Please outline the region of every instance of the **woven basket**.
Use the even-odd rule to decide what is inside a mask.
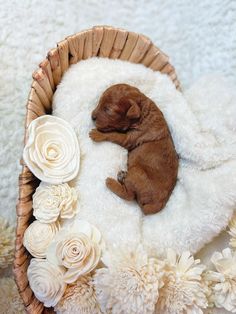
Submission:
[[[71,64],[75,64],[81,60],[96,56],[114,59],[126,60],[135,63],[140,63],[156,71],[168,74],[174,83],[177,89],[180,89],[180,85],[176,75],[174,67],[169,63],[169,58],[158,48],[152,43],[150,39],[143,35],[108,26],[97,26],[68,37],[64,40],[58,43],[56,48],[49,51],[46,59],[41,62],[38,69],[33,74],[33,79],[26,107],[25,132],[25,143],[27,140],[27,130],[31,121],[42,115],[51,113],[52,99],[57,86],[60,82],[63,75]],[[19,199],[16,210],[17,212],[17,222],[15,252],[14,267],[14,273],[19,292],[23,300],[27,313],[53,313],[53,310],[44,308],[43,304],[37,300],[30,288],[27,276],[27,270],[31,257],[24,247],[22,242],[24,233],[26,229],[33,220],[32,213],[32,196],[39,182],[22,161],[23,170],[19,177]]]

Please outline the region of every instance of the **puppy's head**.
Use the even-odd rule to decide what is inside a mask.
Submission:
[[[104,92],[99,101],[98,105],[92,113],[92,119],[95,121],[97,129],[104,132],[114,131],[118,131],[125,132],[135,124],[140,119],[141,113],[140,107],[141,95],[140,91],[136,88],[125,84],[118,84],[110,87]]]

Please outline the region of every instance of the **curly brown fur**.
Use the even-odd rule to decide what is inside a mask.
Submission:
[[[96,129],[91,130],[90,135],[91,139],[97,142],[106,141],[110,141],[128,149],[128,163],[127,172],[122,172],[118,173],[118,181],[107,177],[106,184],[109,189],[120,197],[126,200],[131,200],[136,199],[144,214],[154,214],[161,210],[167,202],[176,183],[178,168],[178,159],[170,133],[167,124],[163,115],[153,101],[140,92],[137,88],[124,84],[118,84],[112,86],[105,91],[101,97],[97,107],[92,113],[92,117],[96,124]]]

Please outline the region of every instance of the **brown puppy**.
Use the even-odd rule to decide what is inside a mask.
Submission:
[[[178,159],[170,133],[166,122],[162,113],[157,107],[153,101],[140,92],[137,88],[124,84],[118,84],[112,86],[105,91],[101,97],[98,105],[92,114],[92,118],[96,123],[97,129],[93,129],[90,133],[91,139],[97,142],[106,141],[110,141],[122,146],[128,150],[128,172],[122,171],[118,173],[117,181],[111,178],[107,178],[106,184],[109,189],[120,197],[126,200],[131,200],[136,199],[145,214],[153,214],[159,211],[165,206],[176,183],[178,167]]]

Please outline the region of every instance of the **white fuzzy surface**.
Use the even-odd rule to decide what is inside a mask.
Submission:
[[[216,71],[236,81],[235,71],[236,67],[236,0],[206,0],[202,1],[194,0],[152,0],[148,1],[144,0],[121,0],[117,1],[105,0],[96,1],[72,0],[22,0],[0,0],[0,131],[0,214],[14,223],[16,218],[15,211],[15,206],[17,198],[17,190],[18,176],[21,169],[19,163],[22,153],[25,107],[31,81],[31,74],[45,57],[48,50],[65,37],[86,28],[99,24],[112,25],[143,33],[148,36],[171,57],[172,62],[176,69],[184,91],[203,75]],[[215,250],[220,247],[218,241],[211,244]],[[216,313],[223,314],[223,309]]]
[[[223,80],[212,77],[205,79],[187,93],[185,97],[175,89],[170,79],[166,76],[148,69],[143,66],[117,60],[93,58],[72,66],[65,75],[55,94],[54,101],[54,114],[63,118],[72,124],[78,134],[82,157],[80,172],[75,184],[79,195],[79,212],[78,217],[85,219],[94,224],[100,229],[108,245],[135,245],[141,241],[150,252],[155,251],[162,255],[163,250],[170,247],[179,252],[186,250],[195,253],[226,227],[236,204],[236,178],[233,170],[236,169],[236,93],[227,88]],[[100,143],[95,143],[89,138],[88,133],[94,126],[91,120],[91,113],[97,104],[99,97],[106,88],[115,83],[127,83],[137,87],[157,104],[164,114],[171,130],[176,149],[180,157],[180,163],[177,184],[165,208],[158,214],[147,216],[143,216],[139,207],[136,202],[128,202],[119,198],[107,189],[105,185],[105,179],[109,176],[116,178],[117,172],[126,168],[127,158],[127,151],[118,145],[106,142]]]

